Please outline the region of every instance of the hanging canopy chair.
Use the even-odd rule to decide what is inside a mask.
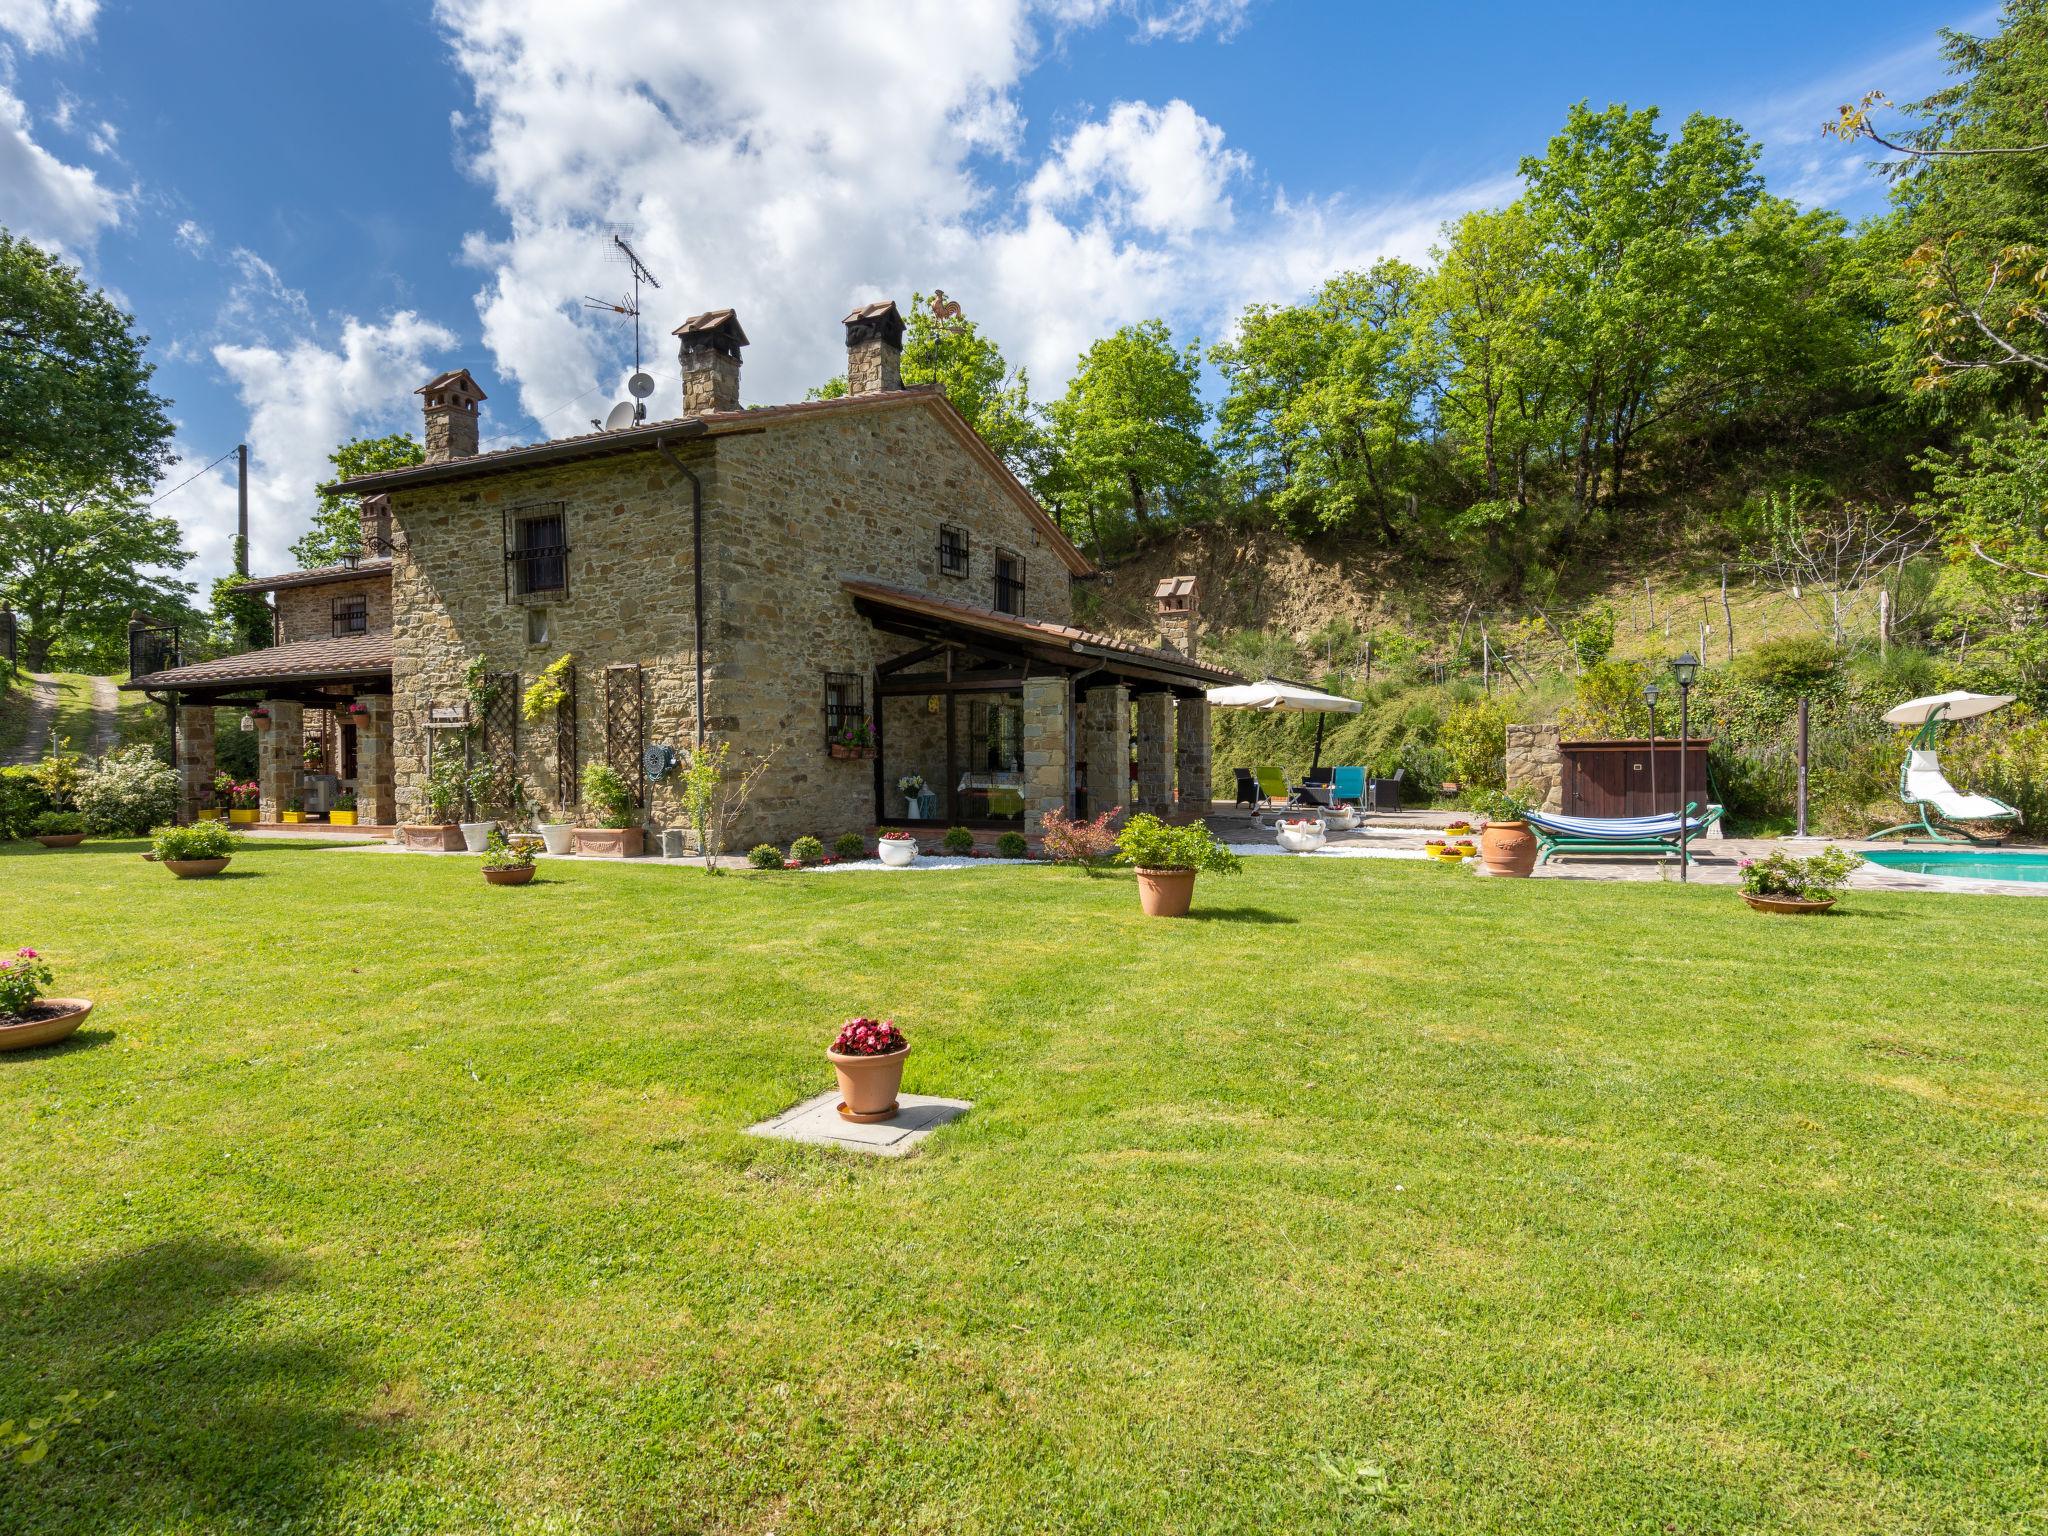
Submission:
[[[1976,836],[1957,823],[2006,821],[2018,825],[2019,810],[1989,795],[1961,793],[1947,780],[1938,757],[1938,739],[1942,724],[1987,714],[2014,702],[2013,696],[1984,695],[1961,690],[1910,700],[1886,712],[1882,719],[1891,725],[1920,727],[1910,742],[1900,773],[1900,799],[1919,818],[1873,833],[1873,839],[1897,833],[1909,836],[1918,831],[1934,841],[1983,843],[2001,840]]]

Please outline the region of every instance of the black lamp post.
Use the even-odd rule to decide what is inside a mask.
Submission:
[[[1643,697],[1647,705],[1649,720],[1649,751],[1650,773],[1649,790],[1653,815],[1657,796],[1656,764],[1657,738],[1656,706],[1660,691],[1658,685],[1653,682],[1643,688]]]
[[[1680,824],[1681,880],[1684,884],[1689,882],[1689,819],[1687,798],[1689,766],[1689,692],[1695,681],[1700,663],[1692,653],[1687,652],[1672,663],[1672,671],[1679,688],[1681,704],[1679,783],[1678,805]]]

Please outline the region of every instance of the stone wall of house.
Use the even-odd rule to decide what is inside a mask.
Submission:
[[[1506,788],[1538,810],[1556,813],[1563,810],[1562,787],[1562,758],[1559,727],[1554,724],[1509,724],[1506,728]]]
[[[362,578],[280,589],[273,594],[276,606],[277,644],[331,637],[333,606],[336,599],[361,595],[366,599],[366,633],[388,632],[393,626],[391,581],[388,574],[380,571]]]
[[[1175,755],[1178,790],[1177,809],[1181,819],[1190,821],[1208,816],[1210,808],[1212,709],[1206,698],[1176,700],[1175,719],[1176,745]]]
[[[1169,693],[1157,690],[1138,697],[1136,710],[1137,810],[1163,818],[1171,815],[1174,809],[1173,788],[1174,759],[1173,722],[1174,701]]]

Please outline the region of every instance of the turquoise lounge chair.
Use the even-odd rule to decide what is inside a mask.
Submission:
[[[1334,768],[1331,784],[1332,797],[1335,801],[1353,803],[1364,809],[1366,800],[1366,778],[1364,768],[1359,766],[1343,767]]]
[[[1553,855],[1569,853],[1641,853],[1670,854],[1680,852],[1681,821],[1676,813],[1634,818],[1594,818],[1559,815],[1532,811],[1525,817],[1537,837],[1540,849],[1539,863],[1547,863]],[[1696,803],[1689,803],[1683,831],[1688,845],[1719,820],[1723,808],[1713,805],[1702,815]],[[1688,865],[1696,861],[1688,846],[1684,856]]]

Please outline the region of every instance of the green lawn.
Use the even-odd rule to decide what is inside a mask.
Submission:
[[[111,1532],[2012,1532],[2048,1521],[2048,964],[2048,901],[1857,894],[1830,920],[1764,919],[1722,888],[1487,881],[1421,864],[1260,861],[1198,890],[1199,922],[1142,920],[1129,878],[1021,868],[904,876],[750,876],[554,863],[526,890],[486,889],[470,861],[274,848],[244,853],[222,881],[175,883],[121,844],[63,854],[0,847],[0,945],[36,944],[98,1008],[73,1045],[0,1062],[0,1419],[111,1389],[37,1466],[0,1468],[0,1531]],[[843,1017],[890,1013],[913,1035],[908,1088],[975,1099],[978,1108],[901,1165],[746,1139],[739,1129],[829,1085],[821,1049]]]

